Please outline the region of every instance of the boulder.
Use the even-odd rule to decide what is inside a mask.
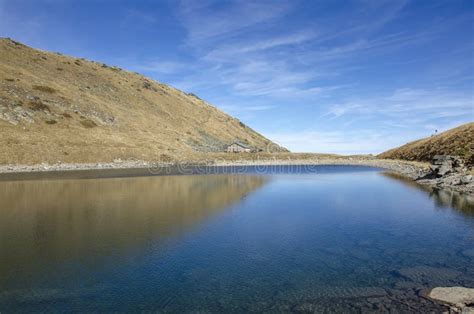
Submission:
[[[474,304],[474,288],[456,287],[438,287],[431,290],[431,291],[428,295],[428,297],[434,300],[447,304],[451,306],[454,312],[468,313],[472,313],[474,310],[471,306]]]
[[[463,162],[461,158],[457,156],[445,155],[435,155],[432,160],[432,164],[430,167],[432,174],[436,177],[442,177],[449,174],[462,172],[465,170]]]
[[[451,162],[448,161],[443,164],[437,169],[437,175],[442,176],[443,176],[452,172],[453,171],[453,167]]]
[[[450,186],[457,185],[461,184],[461,177],[457,174],[452,174],[454,175],[444,176],[442,179],[440,183],[440,185],[446,185]]]
[[[441,164],[451,159],[449,155],[435,155],[432,159],[433,164]]]
[[[466,176],[462,176],[460,180],[462,184],[468,184],[472,182],[473,182],[473,176],[471,175],[464,175]]]

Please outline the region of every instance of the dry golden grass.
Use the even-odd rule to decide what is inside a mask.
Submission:
[[[164,159],[169,160],[201,159],[204,151],[218,151],[235,140],[239,140],[264,150],[268,148],[277,149],[275,144],[242,123],[192,94],[188,94],[135,73],[98,63],[34,49],[8,39],[0,39],[0,164],[28,164],[66,162],[109,162],[119,158],[123,160],[132,159],[151,161]]]
[[[392,149],[379,155],[380,158],[410,160],[425,161],[429,161],[436,155],[456,155],[462,157],[468,165],[474,165],[474,123],[469,123],[428,138],[415,141],[394,149]]]

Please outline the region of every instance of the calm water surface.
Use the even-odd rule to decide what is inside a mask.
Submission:
[[[418,296],[428,287],[458,285],[474,287],[474,199],[445,191],[433,192],[408,181],[374,168],[341,166],[319,166],[308,169],[297,168],[280,171],[269,168],[248,168],[246,173],[102,179],[17,181],[0,183],[0,312],[51,311],[161,311],[165,312],[332,311],[361,311],[430,309],[433,305]]]

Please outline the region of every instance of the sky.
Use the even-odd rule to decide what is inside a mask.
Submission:
[[[36,0],[0,0],[0,37],[10,37],[33,47],[94,60],[138,72],[187,92],[191,92],[237,118],[265,136],[295,152],[320,152],[346,154],[376,153],[474,120],[474,1],[396,0],[366,0],[216,1],[198,0],[188,1]]]

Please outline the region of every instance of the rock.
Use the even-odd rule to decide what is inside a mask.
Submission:
[[[449,161],[450,162],[452,162],[455,166],[459,166],[463,164],[463,162],[461,158],[457,156],[447,155],[435,155],[432,160],[433,162],[433,164],[439,164],[437,165],[443,164]]]
[[[439,165],[435,165],[433,164],[429,166],[429,171],[430,171],[429,173],[433,174],[437,172],[440,167]]]
[[[444,176],[441,180],[440,178],[438,186],[439,185],[444,186],[448,185],[449,186],[457,185],[461,184],[461,178],[459,175],[453,174],[454,175]]]
[[[400,269],[397,273],[401,276],[405,278],[409,279],[415,282],[434,281],[444,281],[456,278],[460,276],[461,272],[447,268],[434,267],[426,266],[414,266],[416,267],[411,267]]]
[[[471,192],[474,188],[474,179],[472,175],[468,173],[467,169],[464,165],[463,161],[459,156],[443,155],[435,155],[432,160],[432,165],[430,165],[429,172],[421,175],[416,178],[416,181],[422,184],[426,184],[439,187],[440,188],[448,188],[452,189],[458,187],[456,190],[464,192]]]
[[[448,304],[453,307],[455,312],[468,313],[474,313],[474,308],[470,307],[474,302],[474,288],[456,287],[438,287],[433,289],[432,289],[428,296],[430,298]]]
[[[474,247],[473,249],[469,249],[462,251],[462,254],[467,257],[471,257],[474,258]]]
[[[464,175],[466,176],[462,176],[460,180],[462,184],[468,184],[472,182],[473,182],[473,176],[471,175]]]
[[[452,172],[453,170],[453,168],[451,162],[445,162],[447,163],[443,163],[437,170],[437,175],[439,176],[443,176]]]
[[[435,155],[432,159],[434,160],[432,161],[439,162],[443,162],[449,159],[450,156],[448,155]]]

